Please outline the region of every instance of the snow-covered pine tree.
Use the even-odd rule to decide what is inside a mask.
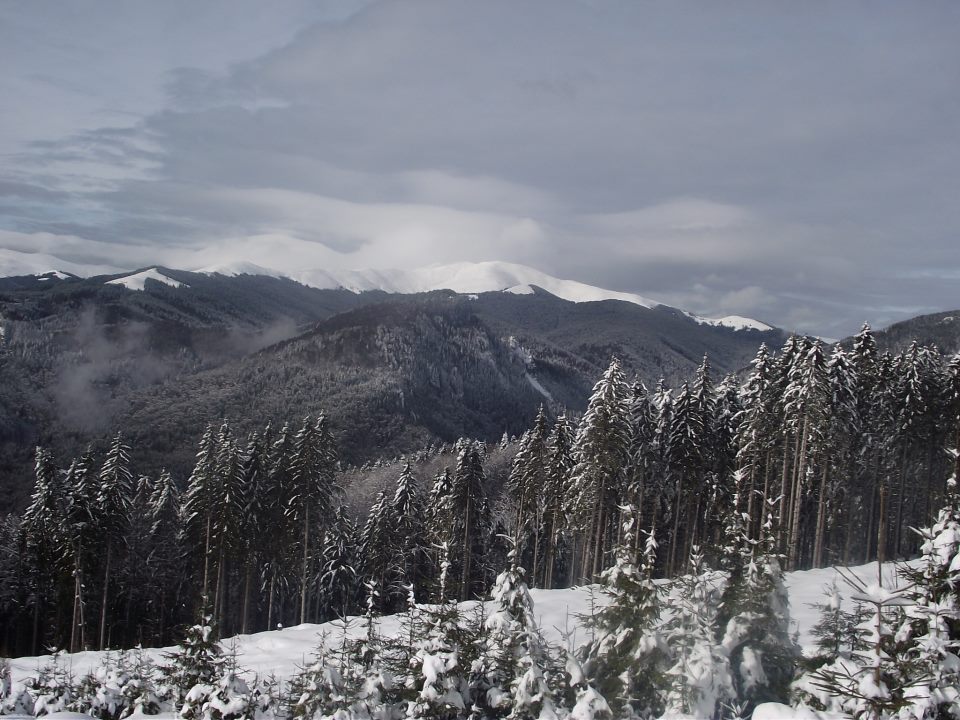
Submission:
[[[791,636],[789,604],[779,557],[775,552],[772,514],[762,526],[760,537],[753,541],[746,532],[747,523],[735,521],[740,515],[738,497],[732,511],[733,519],[728,522],[734,552],[728,556],[733,566],[721,598],[716,637],[729,660],[736,705],[749,713],[758,703],[769,702],[786,703],[801,650]],[[744,480],[742,470],[734,474],[734,487],[741,488]]]
[[[715,642],[720,595],[715,578],[704,568],[702,556],[696,547],[691,553],[687,574],[676,580],[669,596],[672,615],[666,627],[666,643],[670,651],[670,667],[666,670],[667,690],[665,701],[665,716],[690,716],[699,720],[711,720],[721,706],[735,698],[735,694],[728,657],[721,646]]]
[[[30,564],[30,582],[33,594],[33,634],[32,647],[36,653],[42,648],[41,617],[47,602],[53,598],[59,577],[63,570],[65,552],[64,523],[67,501],[60,471],[50,451],[37,446],[35,464],[35,483],[30,502],[23,514],[20,524],[21,541]]]
[[[534,587],[542,574],[541,569],[543,549],[544,513],[542,492],[547,483],[547,471],[548,443],[550,430],[543,405],[541,405],[532,428],[522,435],[507,482],[507,489],[515,505],[514,532],[514,543],[521,558],[530,568]]]
[[[422,718],[438,720],[454,720],[465,717],[469,703],[469,686],[465,676],[469,670],[461,656],[461,645],[463,638],[459,608],[456,602],[450,600],[448,584],[456,584],[451,574],[450,548],[445,543],[440,547],[439,604],[421,608],[424,625],[410,660],[406,684],[413,697],[407,704],[405,716],[412,720]]]
[[[318,649],[313,662],[290,680],[287,698],[286,717],[298,720],[317,720],[334,717],[348,705],[349,701],[341,663],[332,655],[327,647],[327,636],[322,636],[319,641]]]
[[[736,439],[738,468],[746,471],[748,476],[744,510],[750,519],[753,526],[748,529],[748,535],[754,536],[755,531],[763,521],[763,507],[759,513],[753,513],[757,498],[769,498],[775,492],[772,485],[777,445],[781,435],[774,381],[774,362],[765,343],[760,346],[752,365],[752,369],[742,389],[741,396],[742,409],[737,420],[737,434]]]
[[[574,465],[573,450],[574,434],[569,421],[564,413],[557,418],[547,443],[546,472],[545,482],[540,492],[540,500],[542,507],[545,545],[542,586],[549,589],[558,586],[562,571],[571,567],[566,533],[567,525],[565,510],[565,493],[567,481]]]
[[[200,600],[201,604],[205,609],[210,601],[211,573],[216,540],[214,523],[219,499],[218,451],[217,434],[212,424],[207,426],[201,438],[196,456],[196,463],[189,479],[183,500],[183,542],[202,562],[202,580]]]
[[[600,380],[596,383],[577,432],[573,452],[576,464],[571,473],[568,485],[568,515],[579,531],[579,566],[577,577],[584,580],[597,577],[605,565],[605,553],[612,540],[609,530],[618,528],[617,510],[622,498],[630,445],[630,390],[626,382],[619,360],[614,358]]]
[[[399,562],[393,564],[397,572],[384,589],[390,596],[390,608],[401,607],[405,597],[404,586],[413,585],[418,595],[422,598],[431,574],[427,532],[424,524],[425,506],[409,462],[405,460],[398,479],[392,501],[391,514],[393,525],[393,541],[388,551],[399,557]]]
[[[824,599],[820,602],[812,604],[812,608],[818,611],[819,620],[811,630],[811,635],[816,638],[817,654],[812,660],[815,668],[828,663],[834,663],[840,658],[849,658],[855,650],[860,649],[859,642],[860,633],[857,627],[865,618],[859,617],[857,613],[844,610],[842,599],[836,580],[824,588]]]
[[[830,408],[830,387],[827,375],[827,366],[821,341],[817,339],[812,342],[802,356],[791,366],[784,396],[785,421],[796,440],[796,461],[787,492],[786,536],[787,540],[787,563],[790,570],[796,569],[801,560],[802,543],[800,537],[803,503],[814,473],[824,462],[824,433]]]
[[[804,701],[819,709],[845,713],[867,720],[888,720],[907,716],[912,704],[911,696],[922,681],[915,658],[910,657],[909,646],[898,632],[903,620],[903,607],[909,603],[909,593],[906,587],[887,588],[882,577],[882,567],[878,564],[879,581],[870,583],[845,570],[840,571],[844,581],[852,588],[852,600],[864,609],[857,612],[864,620],[858,628],[857,649],[848,657],[841,657],[798,679],[794,687],[795,693]]]
[[[616,716],[657,717],[664,711],[663,693],[667,658],[665,645],[659,631],[660,607],[660,588],[653,582],[652,575],[657,544],[652,534],[647,535],[641,564],[637,560],[637,514],[632,506],[621,507],[622,532],[615,550],[615,564],[602,574],[603,591],[609,599],[608,604],[585,621],[592,630],[592,640],[580,650],[581,666],[591,685],[601,693]]]
[[[483,454],[480,444],[464,439],[460,444],[456,468],[452,478],[450,494],[450,507],[452,515],[453,541],[451,548],[456,551],[454,556],[459,562],[459,598],[464,599],[472,598],[478,584],[484,580],[485,568],[482,563],[489,537],[491,521],[486,489],[486,479],[483,466]]]
[[[680,558],[686,555],[689,547],[693,544],[697,526],[693,514],[693,508],[703,494],[705,487],[705,420],[699,410],[699,405],[687,384],[683,384],[672,401],[667,444],[667,472],[672,481],[673,501],[667,571],[667,575],[674,576]]]
[[[311,556],[313,547],[309,530],[314,524],[328,520],[334,508],[334,502],[340,491],[336,483],[336,474],[338,466],[338,453],[326,418],[322,413],[315,421],[308,416],[295,439],[290,463],[293,488],[287,509],[290,520],[302,528],[297,540],[301,554],[299,620],[302,625],[307,619],[311,569]]]
[[[636,381],[633,386],[630,404],[630,437],[627,467],[625,473],[625,489],[626,501],[636,507],[636,522],[638,529],[643,526],[645,514],[645,503],[648,493],[654,498],[654,502],[663,489],[658,482],[662,476],[657,460],[658,456],[656,443],[657,413],[653,400],[642,382]],[[650,514],[652,524],[655,520],[655,509]],[[640,533],[635,533],[637,540]]]
[[[397,564],[393,546],[393,530],[392,505],[386,491],[379,491],[370,509],[358,539],[358,576],[366,581],[373,581],[378,588],[386,586],[392,573],[391,569]]]
[[[182,641],[173,651],[163,654],[168,663],[160,668],[163,677],[161,697],[176,706],[178,716],[187,720],[198,720],[202,715],[204,702],[221,676],[225,660],[222,649],[217,641],[212,621],[212,616],[206,615],[196,624],[188,628]],[[191,696],[192,691],[199,687],[198,691]]]
[[[263,496],[260,506],[260,522],[271,531],[266,534],[261,549],[261,582],[267,589],[267,629],[274,629],[277,618],[275,611],[278,595],[285,585],[285,578],[294,561],[292,550],[292,537],[300,528],[294,528],[286,511],[292,485],[290,463],[293,452],[293,434],[288,424],[284,424],[274,439],[268,436],[267,471],[264,479]]]
[[[912,584],[910,594],[914,604],[908,608],[908,621],[900,631],[898,639],[911,641],[910,654],[915,660],[921,681],[909,689],[910,717],[920,720],[960,717],[960,490],[957,485],[957,475],[948,480],[946,501],[932,526],[918,531],[922,540],[921,557],[917,567],[906,566],[903,571]]]
[[[549,683],[550,663],[546,647],[533,614],[533,602],[523,578],[524,571],[517,563],[517,554],[514,549],[509,556],[510,566],[498,576],[491,592],[492,609],[484,624],[485,631],[480,640],[478,658],[471,671],[471,686],[474,705],[471,715],[488,719],[508,717],[519,720],[548,719],[556,716],[553,693]]]
[[[240,632],[246,634],[249,630],[252,607],[255,603],[253,596],[257,571],[262,565],[265,558],[262,552],[267,535],[277,531],[265,523],[268,517],[263,507],[267,499],[268,475],[268,439],[270,431],[269,425],[263,434],[257,432],[251,436],[235,468],[235,491],[237,495],[236,529],[237,535],[234,545],[242,570],[243,580]]]
[[[107,642],[109,607],[111,598],[110,591],[111,574],[115,571],[111,564],[115,554],[120,549],[129,519],[131,501],[133,494],[133,476],[130,466],[130,448],[124,441],[122,434],[118,433],[112,441],[100,471],[97,498],[97,510],[96,525],[105,547],[105,553],[102,590],[99,638],[99,649],[105,649]]]
[[[351,614],[355,606],[357,591],[356,549],[354,546],[356,529],[341,504],[335,512],[334,517],[324,536],[321,558],[323,563],[319,579],[319,586],[324,599],[323,603],[328,617],[341,617]]]
[[[86,573],[93,563],[93,552],[96,541],[96,529],[94,525],[95,509],[98,489],[93,464],[93,458],[89,451],[72,462],[64,478],[64,483],[67,499],[65,531],[65,547],[71,560],[73,579],[73,604],[71,617],[70,652],[76,652],[87,646],[85,607]]]
[[[823,456],[817,493],[817,508],[812,561],[813,567],[822,567],[828,560],[832,521],[839,516],[844,505],[849,515],[852,509],[851,496],[845,504],[843,494],[853,496],[852,488],[844,480],[854,474],[855,439],[860,431],[860,420],[857,409],[856,387],[857,383],[854,367],[849,356],[840,344],[836,344],[827,363],[827,380],[830,396],[823,434]],[[857,524],[851,520],[848,524],[852,526]],[[848,526],[847,533],[852,532]]]

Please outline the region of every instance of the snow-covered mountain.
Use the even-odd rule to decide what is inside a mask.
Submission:
[[[578,303],[608,300],[618,300],[649,308],[661,306],[660,302],[638,294],[605,289],[577,281],[558,278],[522,264],[497,261],[439,264],[413,269],[378,269],[344,270],[309,269],[285,272],[240,261],[205,266],[195,272],[233,277],[241,275],[264,276],[290,279],[308,287],[320,289],[346,289],[353,292],[380,291],[396,294],[418,293],[447,289],[462,294],[476,294],[486,292],[504,292],[521,295],[533,293],[537,287],[564,300]],[[174,287],[181,287],[188,284],[167,275],[159,265],[118,276],[115,270],[66,262],[50,255],[29,253],[0,249],[0,277],[29,275],[46,276],[56,273],[86,277],[113,272],[113,276],[105,283],[124,286],[133,291],[144,291],[148,279]],[[750,329],[764,331],[772,329],[770,325],[751,318],[734,315],[717,318],[707,318],[687,312],[688,316],[700,323],[742,330]]]
[[[309,270],[291,273],[283,273],[246,263],[233,263],[206,267],[200,271],[225,275],[256,274],[278,277],[285,276],[308,286],[323,289],[343,288],[356,292],[378,290],[390,293],[408,294],[448,289],[461,294],[473,294],[485,292],[506,292],[514,294],[532,294],[536,286],[564,300],[578,303],[607,300],[620,300],[651,309],[663,304],[638,294],[603,289],[577,281],[557,278],[530,267],[509,262],[489,261],[476,263],[466,262],[433,265],[410,270],[396,269],[374,269],[345,271]],[[741,329],[771,330],[771,326],[754,319],[734,315],[718,318],[705,318],[689,313],[690,317],[705,324]]]
[[[147,280],[154,280],[173,287],[182,287],[187,285],[164,274],[156,268],[151,268],[146,270],[112,280],[109,281],[105,284],[118,285],[123,286],[131,290],[140,291],[144,291]]]

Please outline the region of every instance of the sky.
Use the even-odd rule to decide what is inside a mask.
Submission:
[[[501,260],[526,264],[557,276],[644,295],[704,315],[742,314],[795,330],[842,338],[866,320],[877,326],[918,314],[960,307],[960,3],[873,1],[606,2],[601,0],[320,2],[313,0],[78,0],[71,2],[0,1],[0,250],[44,254],[101,269],[130,269],[158,264],[187,270],[244,260],[279,270],[412,267],[457,261]]]

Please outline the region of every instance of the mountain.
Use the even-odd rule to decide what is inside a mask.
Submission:
[[[650,308],[661,306],[659,302],[637,294],[603,289],[576,281],[556,278],[533,268],[515,263],[489,261],[476,263],[466,262],[433,265],[416,269],[376,269],[337,271],[323,269],[301,270],[285,273],[246,262],[230,262],[203,267],[198,273],[228,277],[255,276],[291,279],[305,286],[318,289],[345,289],[355,293],[377,291],[395,294],[413,294],[447,289],[462,294],[474,294],[499,291],[518,295],[531,294],[537,287],[570,302],[592,302],[606,300],[618,300]],[[64,279],[77,276],[75,272],[67,274],[60,271],[11,272],[9,268],[38,267],[59,267],[64,263],[46,255],[38,255],[31,261],[20,259],[15,262],[0,254],[0,288],[6,276],[22,276],[14,278],[22,287],[27,275],[48,280],[52,274]],[[147,279],[177,287],[182,284],[167,270],[158,266],[116,275],[101,281],[143,291]],[[772,326],[754,319],[733,315],[717,318],[708,318],[686,313],[697,322],[740,329],[771,330]]]
[[[960,309],[919,316],[894,324],[876,333],[877,345],[883,350],[894,352],[903,351],[915,339],[920,345],[934,344],[945,354],[952,354],[960,352]]]
[[[135,447],[139,471],[151,473],[166,465],[182,479],[189,470],[196,441],[205,424],[228,417],[240,433],[325,410],[331,415],[348,463],[401,452],[462,435],[493,439],[524,430],[542,402],[553,412],[582,409],[592,385],[614,355],[648,384],[662,377],[673,383],[687,377],[707,352],[718,375],[744,367],[761,341],[779,345],[780,330],[736,329],[705,323],[665,305],[618,300],[568,301],[531,284],[527,293],[502,292],[501,283],[534,279],[513,268],[490,266],[468,283],[464,272],[454,285],[481,292],[457,293],[447,290],[409,294],[312,287],[248,267],[193,273],[155,266],[121,274],[85,278],[63,275],[0,279],[0,499],[20,504],[29,485],[32,449],[38,444],[52,446],[63,462],[122,427]]]

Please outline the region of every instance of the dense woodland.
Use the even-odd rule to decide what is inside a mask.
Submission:
[[[452,448],[419,456],[450,461],[429,477],[417,472],[428,463],[404,461],[365,513],[347,508],[334,430],[324,416],[238,438],[225,423],[200,437],[193,473],[180,484],[168,474],[142,478],[135,473],[135,453],[118,433],[104,458],[82,455],[64,467],[42,447],[36,452],[36,484],[29,508],[3,521],[0,614],[8,654],[36,653],[49,645],[71,650],[170,643],[200,616],[181,651],[214,653],[215,637],[365,612],[370,631],[350,662],[322,658],[304,676],[310,690],[288,708],[296,715],[328,715],[356,701],[362,685],[369,717],[392,717],[402,700],[408,717],[459,717],[473,709],[474,717],[543,717],[545,702],[579,717],[656,716],[669,711],[710,718],[725,702],[727,716],[767,698],[784,701],[798,665],[798,650],[787,634],[780,570],[917,556],[928,557],[911,589],[918,606],[953,598],[942,613],[910,619],[915,637],[941,631],[955,643],[960,632],[954,577],[960,573],[930,542],[938,531],[956,554],[958,497],[947,480],[960,460],[944,451],[960,434],[960,359],[913,343],[901,354],[880,353],[867,326],[847,350],[795,335],[776,353],[762,346],[744,380],[714,378],[706,357],[694,376],[678,387],[632,385],[615,359],[597,383],[582,418],[541,414],[519,440],[496,449],[463,438]],[[828,706],[850,686],[850,657],[860,657],[883,692],[859,691],[862,717],[890,717],[908,702],[890,678],[928,678],[920,670],[882,665],[919,651],[907,632],[900,650],[889,647],[890,598],[863,587],[864,612],[875,609],[872,636],[855,631],[844,666],[838,641],[808,688],[808,701]],[[539,642],[525,587],[555,588],[601,580],[614,603],[591,618],[597,640],[565,661]],[[434,688],[387,701],[386,664],[423,668],[419,681]],[[408,612],[411,643],[389,648],[375,635],[375,615]],[[661,641],[652,642],[660,594],[653,578],[675,578],[682,586]],[[455,600],[486,596],[493,586],[490,620],[458,621]],[[503,484],[488,477],[487,459],[495,452],[514,456]],[[691,667],[708,667],[712,688],[691,687]],[[923,662],[932,663],[952,646],[931,641]],[[336,686],[353,672],[354,696]],[[821,632],[840,637],[839,621]]]

